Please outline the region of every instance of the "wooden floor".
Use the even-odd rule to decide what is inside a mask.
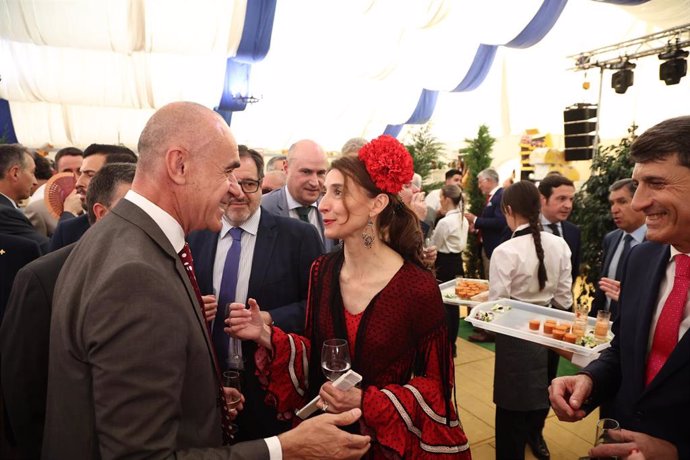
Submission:
[[[458,356],[455,361],[457,400],[464,429],[469,439],[474,460],[495,460],[495,449],[494,426],[495,409],[492,401],[493,381],[494,353],[458,337]],[[595,426],[598,419],[598,409],[578,423],[567,423],[559,421],[551,410],[547,419],[544,431],[544,436],[553,460],[571,460],[586,455],[593,442],[595,435]],[[528,446],[526,450],[526,459],[535,459]]]

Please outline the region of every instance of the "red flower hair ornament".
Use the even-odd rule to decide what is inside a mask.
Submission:
[[[358,154],[359,158],[364,164],[369,175],[377,187],[384,192],[392,194],[397,194],[402,188],[404,184],[408,183],[412,180],[414,172],[413,167],[413,161],[411,156],[403,144],[396,139],[389,135],[382,135],[366,144],[360,149]]]

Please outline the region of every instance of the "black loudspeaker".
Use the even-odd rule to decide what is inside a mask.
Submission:
[[[634,82],[634,75],[632,70],[628,68],[624,68],[612,74],[611,86],[617,94],[624,94],[630,86],[632,86]]]
[[[598,109],[596,104],[578,103],[565,109],[563,113],[564,123],[565,160],[570,161],[587,160],[593,157],[597,123]]]
[[[659,78],[664,81],[668,85],[673,85],[678,84],[681,78],[687,75],[687,61],[683,58],[677,58],[665,62],[660,65],[659,74]]]

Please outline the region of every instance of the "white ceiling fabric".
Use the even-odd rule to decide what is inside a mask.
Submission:
[[[480,123],[488,123],[494,136],[514,136],[531,127],[560,133],[562,108],[595,93],[581,94],[582,76],[565,70],[572,65],[564,56],[690,22],[690,0],[656,0],[632,8],[581,0],[569,2],[552,31],[539,44],[527,49],[501,49],[486,80],[477,90],[465,93],[447,93],[463,79],[480,43],[501,45],[513,39],[534,16],[544,0],[356,0],[348,1],[290,0],[277,3],[270,50],[264,60],[251,66],[250,94],[262,100],[232,115],[232,128],[239,141],[258,148],[281,150],[300,138],[313,138],[330,150],[337,150],[350,136],[376,137],[390,124],[404,123],[413,112],[423,88],[441,91],[432,121],[434,134],[453,148],[475,132]],[[0,97],[9,100],[16,135],[25,145],[85,146],[93,142],[125,144],[134,148],[144,122],[156,108],[174,100],[192,100],[213,108],[220,102],[227,58],[235,55],[242,33],[247,0],[203,0],[192,2],[160,0],[6,0],[0,4]],[[641,114],[650,101],[660,101],[656,91],[665,91],[676,100],[684,96],[690,77],[684,78],[678,88],[664,87],[654,75],[637,77],[627,95],[610,95],[609,76],[605,78],[603,109],[622,105],[628,113]],[[615,134],[630,123],[627,116],[608,125]],[[653,89],[643,94],[643,83]]]

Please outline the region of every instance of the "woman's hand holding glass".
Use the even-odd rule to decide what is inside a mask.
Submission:
[[[251,298],[248,301],[248,309],[241,303],[231,303],[229,317],[224,321],[228,327],[224,328],[225,332],[233,337],[243,340],[252,340],[266,348],[271,349],[271,327],[265,324],[261,315],[261,311],[255,299]]]
[[[330,381],[322,385],[319,395],[321,398],[321,407],[327,407],[327,412],[334,413],[341,413],[354,408],[362,408],[362,390],[356,387],[354,387],[346,391],[342,391],[335,388]]]

